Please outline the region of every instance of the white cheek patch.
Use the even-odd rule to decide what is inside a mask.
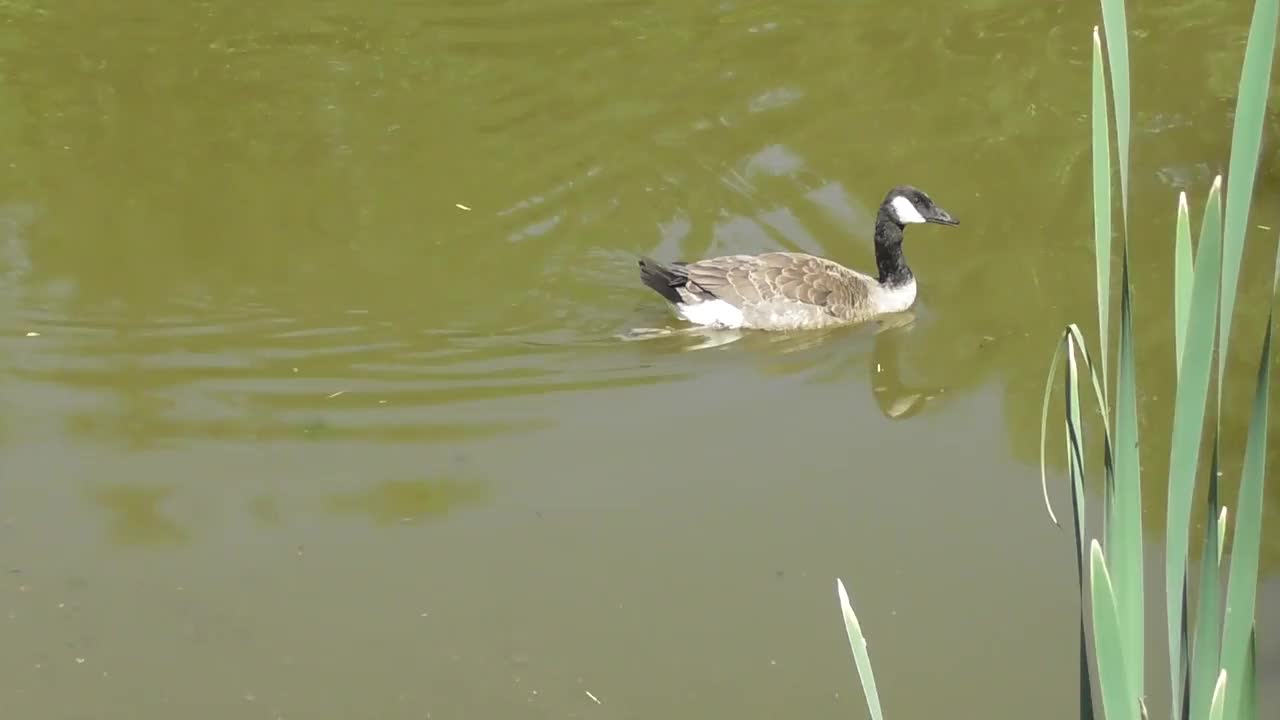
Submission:
[[[892,207],[900,222],[904,224],[914,224],[925,223],[926,221],[911,201],[905,197],[900,195],[894,198],[892,202]]]

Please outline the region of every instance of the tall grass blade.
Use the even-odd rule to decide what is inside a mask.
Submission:
[[[883,720],[880,703],[866,642],[858,620],[851,606],[847,592],[841,580],[837,579],[837,591],[848,638],[861,681],[864,694],[872,720]]]
[[[1215,673],[1221,668],[1219,648],[1220,634],[1220,579],[1218,563],[1219,516],[1217,510],[1219,503],[1219,445],[1217,433],[1215,432],[1208,486],[1207,511],[1203,551],[1201,559],[1200,590],[1196,613],[1190,696],[1190,717],[1203,718],[1209,711],[1214,687]]]
[[[1068,462],[1068,474],[1072,489],[1071,501],[1073,513],[1073,522],[1076,538],[1077,579],[1080,600],[1079,623],[1079,706],[1081,720],[1091,720],[1094,716],[1092,678],[1089,665],[1087,630],[1088,596],[1084,566],[1085,558],[1083,544],[1083,501],[1082,481],[1074,462]],[[1071,446],[1071,432],[1068,430],[1067,447],[1068,457],[1074,456]]]
[[[1222,665],[1233,677],[1242,678],[1235,686],[1243,690],[1247,685],[1245,670],[1248,647],[1254,624],[1264,489],[1267,474],[1268,402],[1270,395],[1270,372],[1276,292],[1280,283],[1280,255],[1273,281],[1271,302],[1256,379],[1255,390],[1240,481],[1227,592],[1222,644]],[[1227,700],[1228,717],[1235,718],[1241,705],[1239,694],[1231,693]]]
[[[1175,262],[1174,285],[1174,317],[1176,369],[1180,371],[1185,346],[1186,326],[1190,309],[1193,262],[1189,213],[1186,193],[1181,191],[1177,210],[1176,233],[1174,256]]]
[[[1274,53],[1280,0],[1256,0],[1248,37],[1238,91],[1228,170],[1229,180],[1227,191],[1223,246],[1222,289],[1218,361],[1219,377],[1223,377],[1227,359],[1238,278],[1258,162]],[[1221,406],[1221,382],[1218,393],[1218,405]]]
[[[1228,507],[1221,507],[1220,516],[1218,522],[1218,554],[1216,560],[1220,565],[1221,563],[1225,541],[1225,534],[1229,516]]]
[[[1212,695],[1211,701],[1207,711],[1208,720],[1223,720],[1224,706],[1228,674],[1227,670],[1221,670],[1218,676]]]
[[[1109,304],[1112,228],[1110,141],[1104,65],[1099,31],[1096,25],[1093,30],[1092,95],[1092,148],[1096,293],[1098,320],[1099,363],[1104,379],[1108,377],[1108,347],[1110,308]]]
[[[1198,267],[1199,258],[1206,248],[1204,244],[1207,238],[1215,239],[1215,246],[1217,253],[1221,253],[1222,221],[1222,195],[1221,191],[1222,179],[1220,175],[1215,177],[1206,200],[1205,212],[1202,218],[1196,254],[1195,266]],[[1193,266],[1192,273],[1191,297],[1188,302],[1194,302],[1194,283],[1196,277]],[[1188,310],[1188,323],[1190,320],[1190,304]]]
[[[1129,257],[1127,237],[1130,105],[1128,49],[1124,3],[1120,0],[1103,0],[1102,6],[1116,117],[1116,129],[1121,181],[1122,213],[1126,229],[1122,260],[1121,302],[1116,411],[1115,456],[1103,458],[1107,478],[1103,525],[1115,584],[1113,588],[1124,666],[1118,670],[1128,675],[1127,686],[1135,691],[1143,686],[1144,669],[1143,579],[1141,485],[1139,470],[1136,383],[1132,329],[1132,299],[1129,282]],[[1109,415],[1106,390],[1112,225],[1110,151],[1102,43],[1096,25],[1093,32],[1092,137],[1096,277],[1103,387],[1102,415]]]
[[[1175,691],[1178,704],[1174,706],[1174,716],[1186,720],[1191,720],[1190,710],[1191,706],[1190,695],[1190,662],[1188,657],[1189,637],[1188,628],[1189,624],[1188,617],[1189,607],[1188,578],[1184,577],[1181,592],[1180,606],[1181,612],[1179,623],[1180,653],[1176,660],[1180,682]]]
[[[1112,82],[1112,90],[1116,120],[1116,131],[1120,173],[1123,216],[1127,231],[1130,130],[1130,106],[1129,63],[1125,6],[1123,0],[1101,0],[1103,22],[1107,45],[1107,54]]]
[[[1145,646],[1144,639],[1144,616],[1143,531],[1135,359],[1133,333],[1133,312],[1127,243],[1122,253],[1122,269],[1117,391],[1114,472],[1108,464],[1108,475],[1112,482],[1112,510],[1106,527],[1107,551],[1115,593],[1130,687],[1143,687]]]
[[[1124,655],[1122,633],[1116,609],[1113,587],[1101,546],[1095,538],[1090,545],[1090,579],[1096,659],[1105,720],[1137,720],[1139,716],[1138,695],[1130,685]]]
[[[1244,674],[1241,676],[1242,682],[1239,712],[1235,717],[1239,720],[1257,720],[1257,705],[1256,662],[1256,630],[1251,630]]]
[[[1081,720],[1095,720],[1092,680],[1088,660],[1088,652],[1085,607],[1083,603],[1084,597],[1082,592],[1082,600],[1079,631],[1079,707]]]
[[[1213,230],[1212,218],[1218,205],[1221,181],[1219,176],[1211,188],[1206,210],[1206,218],[1194,267],[1191,305],[1188,317],[1185,353],[1178,376],[1170,454],[1166,532],[1166,610],[1173,716],[1178,718],[1183,690],[1180,668],[1186,649],[1179,623],[1184,609],[1182,589],[1186,575],[1190,515],[1202,437],[1216,326],[1220,260],[1220,238]]]
[[[1078,392],[1078,371],[1075,360],[1076,339],[1069,330],[1064,336],[1063,346],[1067,361],[1067,377],[1064,383],[1065,405],[1068,410],[1065,416],[1065,436],[1067,445],[1068,475],[1072,491],[1071,495],[1080,600],[1079,675],[1080,711],[1082,720],[1093,720],[1093,698],[1092,681],[1088,663],[1088,651],[1086,629],[1087,597],[1086,593],[1084,536],[1085,528],[1085,505],[1083,455],[1081,444],[1082,429],[1080,419]]]

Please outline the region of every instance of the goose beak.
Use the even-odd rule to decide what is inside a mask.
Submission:
[[[954,218],[946,211],[939,207],[935,207],[930,216],[926,218],[926,222],[950,226],[954,226],[959,225],[959,221]]]

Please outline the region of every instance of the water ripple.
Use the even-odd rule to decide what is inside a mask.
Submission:
[[[154,319],[127,323],[103,313],[93,317],[64,317],[47,308],[23,314],[23,326],[41,328],[37,336],[9,332],[0,342],[18,403],[33,403],[26,412],[41,413],[40,404],[55,397],[67,431],[102,440],[146,444],[235,438],[245,440],[357,439],[368,442],[450,442],[542,427],[554,423],[554,396],[660,382],[676,376],[608,350],[617,344],[531,325],[504,332],[457,330],[421,331],[378,322],[325,324],[258,309],[241,317],[229,312],[185,317],[169,312]],[[540,397],[537,407],[522,406],[519,398]]]

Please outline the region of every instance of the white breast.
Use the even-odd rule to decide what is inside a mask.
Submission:
[[[914,277],[905,284],[890,287],[875,286],[871,300],[877,313],[891,313],[905,311],[913,305],[917,295],[917,285]]]

